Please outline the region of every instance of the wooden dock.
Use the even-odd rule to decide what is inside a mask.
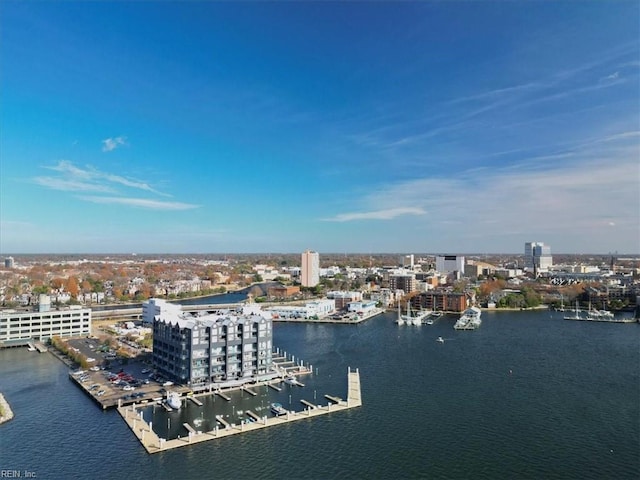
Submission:
[[[227,401],[231,401],[231,398],[227,395],[222,392],[219,391],[215,393],[222,398]]]
[[[247,410],[245,413],[250,417],[255,420],[257,421],[261,421],[262,419],[263,418],[257,415],[257,414],[250,410]]]
[[[314,404],[303,399],[299,401],[300,402],[311,409],[314,409],[318,407]]]
[[[149,454],[210,440],[214,438],[221,438],[232,435],[297,421],[361,406],[362,404],[359,371],[348,370],[348,397],[346,401],[334,397],[328,398],[332,401],[339,400],[339,404],[329,403],[325,406],[317,406],[305,401],[301,402],[310,408],[300,412],[294,412],[290,411],[285,415],[274,417],[260,417],[253,412],[247,411],[247,415],[257,421],[233,426],[220,416],[215,417],[217,421],[225,427],[221,429],[217,428],[209,432],[195,433],[185,426],[189,432],[188,437],[168,440],[159,437],[143,419],[142,413],[137,410],[145,406],[133,405],[117,408],[120,414]]]
[[[183,427],[185,427],[189,433],[194,434],[198,433],[197,432],[189,423],[183,423]]]
[[[248,393],[253,396],[257,396],[257,394],[256,392],[252,390],[247,387],[242,387],[242,390]]]
[[[329,395],[324,395],[325,398],[335,403],[336,404],[340,404],[344,401],[341,398]]]
[[[216,418],[216,420],[224,426],[224,428],[230,428],[231,426],[221,415],[217,415]]]

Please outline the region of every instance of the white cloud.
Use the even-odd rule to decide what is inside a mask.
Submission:
[[[344,222],[358,220],[391,220],[397,217],[405,215],[423,215],[427,212],[421,208],[411,207],[398,207],[396,208],[387,209],[365,212],[358,212],[338,214],[335,217],[324,219],[325,221]]]
[[[634,132],[623,131],[617,134],[610,132],[583,145],[573,145],[570,150],[521,158],[519,164],[501,168],[469,169],[452,176],[416,178],[379,187],[372,193],[354,202],[361,213],[343,213],[327,220],[339,222],[375,218],[395,219],[393,228],[380,227],[374,236],[379,244],[397,242],[397,231],[411,231],[409,242],[419,237],[425,245],[459,251],[478,251],[477,244],[482,241],[484,251],[513,251],[519,248],[523,238],[540,238],[554,246],[555,251],[593,252],[614,250],[637,251],[638,232],[640,228],[640,164],[640,147]],[[415,214],[424,214],[424,220],[416,221],[410,217],[398,218],[389,212],[405,212],[405,205],[412,205]],[[616,228],[617,236],[611,237],[611,228]]]
[[[104,152],[108,152],[112,151],[121,146],[128,145],[126,136],[119,136],[117,137],[113,137],[102,140],[103,145],[102,150]]]
[[[120,197],[88,196],[80,196],[79,198],[86,201],[102,204],[114,204],[130,206],[155,210],[170,210],[168,211],[185,210],[199,208],[199,205],[177,202],[160,201],[140,198]]]
[[[144,181],[134,179],[130,179],[120,176],[100,171],[93,167],[89,166],[82,168],[78,167],[71,162],[64,160],[60,160],[57,165],[45,168],[61,173],[63,177],[36,177],[36,183],[56,189],[74,191],[94,191],[113,192],[118,185],[141,190],[165,196],[170,196],[154,189]],[[59,186],[64,186],[64,188],[59,188]],[[44,183],[42,179],[46,180]]]
[[[140,198],[133,196],[141,191],[167,197],[172,196],[155,190],[147,182],[101,171],[91,166],[79,167],[68,161],[63,160],[54,165],[45,168],[57,173],[57,176],[39,176],[32,179],[32,183],[54,190],[81,193],[89,193],[110,194],[110,196],[100,196],[96,195],[80,196],[80,199],[94,203],[122,205],[157,210],[185,210],[198,208],[199,205],[180,202],[162,201],[151,199]]]
[[[54,190],[67,191],[88,191],[108,193],[114,193],[113,189],[107,186],[94,183],[86,182],[74,179],[69,179],[58,177],[54,177],[40,176],[33,179],[34,183]]]
[[[602,79],[602,81],[606,81],[615,80],[619,77],[619,72],[616,71],[616,72],[607,76]]]

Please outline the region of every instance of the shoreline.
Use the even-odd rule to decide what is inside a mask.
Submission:
[[[10,406],[2,394],[0,392],[0,406],[2,407],[3,413],[1,417],[0,415],[0,425],[13,419],[14,417],[13,411],[11,410]]]

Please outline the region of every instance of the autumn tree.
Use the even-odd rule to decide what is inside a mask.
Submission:
[[[79,291],[79,287],[77,278],[73,276],[70,276],[67,280],[65,285],[65,289],[73,298],[77,298]]]

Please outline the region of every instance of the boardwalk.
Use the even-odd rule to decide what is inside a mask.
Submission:
[[[248,415],[253,418],[256,422],[236,425],[221,422],[226,428],[217,427],[213,430],[208,432],[195,432],[190,428],[188,437],[169,440],[161,439],[142,418],[142,412],[137,411],[140,406],[135,405],[117,408],[119,413],[134,433],[148,453],[152,454],[164,450],[186,446],[192,444],[269,427],[306,419],[330,413],[342,411],[351,408],[362,406],[359,370],[348,370],[348,400],[341,400],[336,404],[332,403],[311,407],[306,404],[309,408],[300,412],[289,412],[285,415],[277,417],[258,416],[252,412]]]

